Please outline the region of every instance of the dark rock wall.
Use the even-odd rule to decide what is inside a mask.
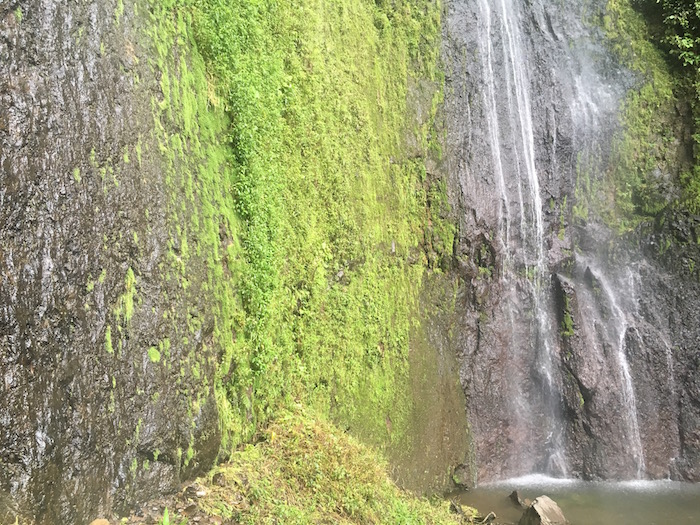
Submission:
[[[153,132],[152,95],[159,92],[156,70],[149,59],[151,43],[144,33],[145,5],[116,2],[56,2],[52,0],[25,0],[0,3],[0,372],[0,508],[8,494],[39,523],[86,523],[102,512],[122,508],[173,487],[180,479],[212,464],[219,447],[217,410],[213,392],[214,362],[211,355],[212,301],[201,288],[207,277],[205,263],[193,254],[187,281],[169,270],[178,248],[171,190],[159,155]]]

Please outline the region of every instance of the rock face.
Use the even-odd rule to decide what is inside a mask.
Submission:
[[[192,253],[186,278],[173,270],[173,260],[183,257],[176,232],[176,210],[169,194],[168,175],[176,182],[181,174],[177,168],[169,170],[153,152],[157,150],[150,96],[159,91],[156,69],[148,64],[152,46],[133,7],[111,2],[57,2],[50,0],[2,3],[0,15],[0,275],[0,517],[5,493],[21,509],[28,509],[36,523],[81,523],[133,503],[136,493],[143,499],[176,486],[182,477],[191,476],[212,464],[219,450],[218,416],[214,395],[214,365],[212,300],[202,287],[207,281],[206,261]]]
[[[669,218],[624,239],[615,235],[584,207],[593,180],[599,180],[609,167],[612,138],[618,129],[617,109],[636,77],[614,62],[598,29],[581,22],[603,12],[606,2],[567,2],[566,7],[545,0],[497,2],[449,2],[443,52],[448,65],[446,101],[452,203],[462,214],[457,252],[461,271],[471,286],[466,294],[460,336],[461,379],[467,398],[479,482],[537,472],[594,479],[664,478],[698,479],[700,405],[697,401],[697,348],[698,275],[693,262],[699,259],[697,223],[692,218]]]
[[[543,495],[535,499],[527,510],[523,514],[517,525],[568,525],[569,523],[564,516],[557,503],[548,497]]]

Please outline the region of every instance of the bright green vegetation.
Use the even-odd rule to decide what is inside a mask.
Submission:
[[[265,429],[258,444],[249,445],[233,454],[229,462],[219,467],[199,482],[205,489],[207,495],[196,502],[207,516],[217,516],[243,524],[308,524],[317,523],[366,524],[455,524],[467,522],[449,511],[449,504],[443,500],[431,502],[400,491],[388,477],[386,464],[376,453],[336,427],[297,410],[290,412],[284,411]],[[170,512],[168,523],[181,523]],[[473,515],[473,509],[464,508],[466,517]]]
[[[681,142],[687,128],[697,128],[698,115],[697,88],[697,68],[692,68],[692,74],[673,67],[658,40],[654,43],[654,26],[650,27],[643,15],[633,9],[630,0],[609,0],[604,21],[604,26],[612,48],[622,63],[639,75],[639,87],[629,92],[621,110],[623,129],[613,146],[613,154],[604,184],[591,189],[605,195],[602,214],[607,222],[622,232],[633,228],[641,221],[658,216],[663,211],[672,207],[696,213],[700,208],[700,166],[697,155],[687,155]],[[683,2],[664,1],[664,10],[674,3],[679,5]],[[649,2],[637,0],[634,5],[648,7]],[[584,176],[580,183],[592,185]],[[696,134],[694,138],[696,145],[700,137]],[[686,64],[691,59],[684,53]],[[679,107],[685,114],[678,115]],[[583,210],[577,202],[579,213]],[[674,185],[681,191],[673,191]],[[666,22],[674,20],[673,15]]]
[[[621,116],[624,129],[613,145],[613,155],[607,181],[608,221],[623,231],[635,226],[642,218],[654,216],[668,204],[663,193],[664,176],[658,173],[667,173],[675,169],[669,146],[674,140],[678,126],[675,112],[676,98],[674,91],[674,80],[660,50],[651,43],[648,28],[641,15],[633,10],[628,0],[609,0],[604,26],[614,51],[625,65],[640,76],[640,87],[629,92],[621,110]]]
[[[700,1],[696,0],[636,0],[650,22],[655,40],[672,59],[675,74],[678,80],[680,96],[685,98],[690,103],[693,139],[695,147],[694,156],[694,164],[683,172],[681,176],[684,191],[683,204],[694,214],[700,213]]]
[[[161,357],[161,355],[159,351],[156,347],[150,347],[147,352],[150,360],[151,362],[156,363],[160,361]]]
[[[114,314],[118,324],[122,322],[127,323],[131,320],[134,312],[134,302],[136,290],[136,278],[133,269],[129,267],[125,278],[124,293],[119,298],[116,306],[114,310]]]
[[[170,199],[166,212],[172,227],[167,282],[178,283],[181,303],[191,301],[190,280],[198,260],[205,259],[208,278],[200,294],[215,298],[213,342],[216,351],[192,356],[187,366],[197,376],[200,365],[216,359],[217,372],[215,388],[224,436],[223,455],[251,437],[261,425],[280,410],[298,401],[331,418],[378,446],[400,442],[407,429],[410,409],[408,357],[409,334],[425,273],[438,270],[451,255],[454,234],[441,181],[425,172],[426,157],[440,158],[432,121],[442,98],[442,79],[437,71],[440,29],[440,4],[430,0],[365,1],[341,0],[330,3],[316,0],[236,2],[152,0],[151,33],[157,53],[152,65],[160,77],[160,93],[151,100],[155,129],[153,137],[165,167]],[[425,118],[415,123],[408,117],[407,98],[416,90]],[[202,322],[194,310],[187,324],[191,334],[199,333]]]
[[[681,66],[688,69],[689,74],[696,76],[700,65],[700,0],[635,0],[635,6],[641,8],[657,27],[657,38],[664,47],[678,62]]]
[[[109,324],[106,328],[105,335],[105,349],[109,354],[113,354],[114,350],[112,340],[111,327]]]

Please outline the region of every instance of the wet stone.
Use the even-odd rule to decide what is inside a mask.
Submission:
[[[517,525],[569,525],[557,503],[547,496],[543,495],[535,499],[527,510],[523,514]]]

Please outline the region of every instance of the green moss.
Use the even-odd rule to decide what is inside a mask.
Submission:
[[[605,184],[600,187],[604,200],[602,215],[611,226],[622,232],[631,229],[644,220],[657,216],[667,207],[685,203],[688,207],[693,201],[695,177],[677,178],[679,168],[677,151],[680,137],[684,137],[684,120],[678,117],[679,95],[687,91],[684,78],[670,68],[661,50],[652,43],[653,39],[647,24],[640,14],[631,7],[629,0],[609,0],[603,24],[611,46],[621,62],[639,75],[638,87],[629,91],[621,109],[623,130],[613,142],[613,153]],[[675,177],[684,194],[680,201],[663,186],[667,174]]]
[[[125,278],[125,292],[121,295],[117,301],[117,304],[114,310],[114,314],[119,324],[123,320],[126,324],[131,320],[134,312],[134,301],[136,290],[136,278],[132,268],[128,268]]]
[[[161,358],[161,354],[157,348],[152,346],[148,350],[148,354],[150,361],[154,363],[158,363],[159,362]]]
[[[74,179],[76,183],[80,183],[82,179],[81,175],[81,171],[79,167],[75,167],[73,170],[72,175],[73,173],[73,179]]]
[[[409,313],[418,296],[417,283],[430,264],[426,257],[410,255],[425,249],[437,254],[436,260],[449,260],[455,235],[441,182],[427,180],[423,159],[427,155],[439,155],[438,142],[429,123],[416,130],[423,155],[409,161],[402,141],[409,123],[406,108],[409,77],[425,77],[435,85],[426,110],[435,114],[442,93],[436,67],[440,21],[440,5],[421,1],[399,1],[390,6],[344,0],[332,6],[314,2],[287,3],[225,3],[207,0],[173,8],[171,2],[153,2],[153,36],[162,97],[152,100],[154,130],[172,199],[165,214],[173,225],[170,263],[187,295],[193,255],[206,257],[209,277],[205,287],[218,304],[213,336],[222,358],[215,384],[226,448],[248,438],[279,407],[295,397],[330,414],[377,442],[386,442],[385,412],[395,412],[399,430],[406,396]],[[194,43],[203,56],[174,53],[174,47]],[[199,320],[188,320],[189,332],[197,333]]]
[[[112,341],[111,327],[112,326],[108,325],[105,332],[105,349],[109,354],[113,354],[114,352]]]
[[[18,24],[22,24],[21,23],[23,19],[23,12],[20,5],[14,11],[14,15],[16,20]]]

